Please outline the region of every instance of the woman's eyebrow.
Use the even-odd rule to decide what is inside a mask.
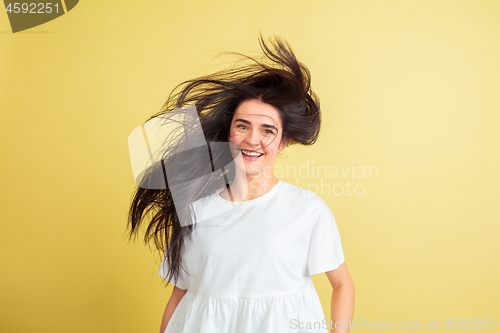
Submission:
[[[239,119],[235,119],[234,122],[235,122],[239,121],[249,125],[251,125],[251,122],[245,119],[237,118]],[[278,130],[275,126],[268,124],[264,123],[260,125],[263,127],[268,128],[272,128],[276,130],[276,131]]]
[[[238,118],[239,119],[235,119],[234,122],[240,121],[241,122],[246,123],[244,124],[249,124],[250,126],[251,122],[249,121],[244,119]]]
[[[278,130],[275,126],[267,124],[261,124],[262,127],[275,129],[277,132]]]

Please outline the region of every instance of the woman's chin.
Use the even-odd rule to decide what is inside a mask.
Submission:
[[[247,176],[260,176],[262,174],[262,170],[255,168],[255,166],[247,165],[245,167],[245,172]]]

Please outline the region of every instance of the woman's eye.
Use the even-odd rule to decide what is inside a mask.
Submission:
[[[243,125],[238,125],[237,127],[241,129],[247,129],[247,127]]]
[[[275,133],[271,130],[264,130],[264,133],[267,134],[271,134],[271,135]]]

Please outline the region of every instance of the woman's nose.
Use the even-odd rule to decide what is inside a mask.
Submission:
[[[254,130],[247,134],[246,140],[248,144],[254,146],[258,146],[260,143],[260,139],[259,132],[256,130]]]

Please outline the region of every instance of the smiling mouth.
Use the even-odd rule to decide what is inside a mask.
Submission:
[[[262,153],[257,153],[259,152],[249,150],[241,149],[242,154],[247,156],[254,157],[259,157],[263,155]]]

